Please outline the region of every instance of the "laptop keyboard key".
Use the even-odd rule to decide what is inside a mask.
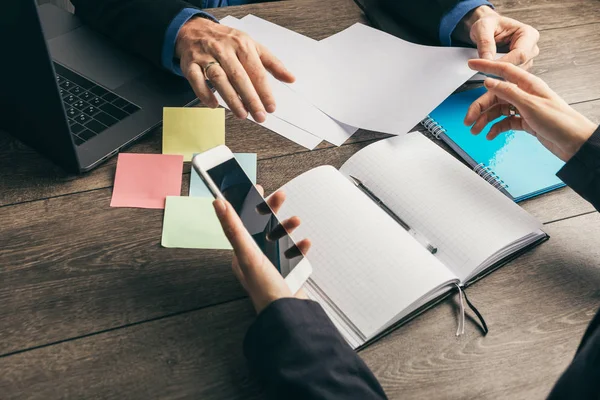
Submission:
[[[101,112],[95,115],[94,114],[94,118],[102,123],[107,126],[111,126],[118,122],[118,120],[104,112]]]
[[[75,86],[73,84],[73,83],[67,80],[64,80],[59,86],[64,89],[68,90]]]
[[[68,90],[75,95],[79,95],[84,93],[85,91],[82,87],[78,86],[74,86]]]
[[[111,104],[107,103],[103,104],[99,108],[113,117],[119,120],[121,120],[125,118],[128,114],[116,107]]]
[[[100,110],[93,106],[88,106],[82,110],[84,114],[88,115],[88,116],[92,117],[96,114],[100,112]]]
[[[78,136],[84,140],[86,141],[90,139],[95,136],[95,133],[92,131],[88,129],[85,129],[76,136]]]
[[[72,95],[67,95],[63,100],[64,103],[68,105],[70,105],[78,100],[78,98]]]
[[[92,119],[87,123],[85,125],[86,128],[92,131],[97,134],[107,129],[107,127],[99,122],[95,120]]]
[[[80,114],[79,110],[72,108],[70,108],[66,111],[67,117],[71,118],[75,118],[76,117]]]
[[[129,114],[132,114],[141,109],[133,104],[129,103],[124,107],[122,109]]]
[[[74,122],[70,127],[70,129],[71,133],[76,134],[80,133],[81,132],[85,129],[84,126],[78,123]]]
[[[97,96],[101,97],[102,96],[107,93],[109,92],[100,86],[95,86],[89,90],[91,92]]]
[[[98,107],[103,104],[105,103],[102,99],[98,97],[94,97],[93,99],[89,101],[91,105]]]
[[[73,139],[76,145],[80,145],[84,143],[85,141],[77,136],[76,135],[72,135],[73,137]]]
[[[74,118],[75,121],[81,124],[85,124],[86,123],[92,119],[90,117],[84,114],[79,114],[78,116]]]
[[[95,96],[95,95],[88,91],[87,91],[83,93],[78,95],[79,98],[85,101],[89,101],[88,102],[94,98]]]
[[[112,104],[121,109],[129,104],[129,102],[122,98],[119,97],[113,101],[112,100]]]
[[[113,93],[108,92],[103,95],[102,96],[103,99],[108,102],[111,102],[119,98],[118,97],[118,96]]]

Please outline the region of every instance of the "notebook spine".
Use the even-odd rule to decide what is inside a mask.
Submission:
[[[480,163],[473,168],[474,172],[475,172],[494,187],[498,189],[502,189],[507,190],[508,186],[498,175],[487,166],[482,163]]]
[[[421,123],[428,132],[432,134],[435,138],[439,140],[441,134],[445,134],[446,130],[433,119],[429,116],[427,116]]]

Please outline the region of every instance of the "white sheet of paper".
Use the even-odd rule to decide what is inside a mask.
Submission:
[[[262,126],[296,143],[310,150],[314,149],[322,140],[322,139],[307,132],[271,114],[267,114],[265,122],[261,123],[255,122],[249,114],[248,118],[249,120]],[[220,106],[229,110],[229,108],[220,95],[215,91],[215,95]]]
[[[269,74],[268,79],[277,107],[273,115],[297,127],[338,146],[342,144],[357,131],[357,128],[344,124],[339,123],[324,113],[307,100],[304,96],[300,95],[285,84],[279,81]],[[253,16],[248,16],[241,20],[228,16],[219,21],[222,24],[246,32],[254,39],[260,42],[257,37],[282,35],[287,36],[288,31],[294,33],[295,41],[301,42],[302,49],[317,46],[318,42],[305,36],[303,36]],[[286,51],[294,50],[295,42]],[[294,68],[288,67],[292,72]],[[272,52],[277,56],[277,52]]]
[[[320,42],[313,61],[303,61],[302,69],[297,72],[297,81],[291,87],[303,94],[316,105],[333,118],[342,122],[365,129],[393,134],[406,133],[420,121],[458,87],[473,75],[467,64],[468,59],[478,57],[475,49],[435,47],[414,44],[361,24],[355,24],[347,29]]]

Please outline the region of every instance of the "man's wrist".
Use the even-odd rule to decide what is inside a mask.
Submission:
[[[192,31],[199,29],[203,29],[203,27],[210,28],[210,25],[215,23],[215,22],[201,14],[197,14],[188,20],[180,29],[177,35],[175,45],[175,54],[174,54],[177,59],[180,59],[186,46],[186,38],[190,37]]]
[[[483,5],[471,11],[463,18],[462,24],[463,28],[466,32],[470,32],[473,25],[480,19],[490,15],[497,15],[496,11],[487,5]]]

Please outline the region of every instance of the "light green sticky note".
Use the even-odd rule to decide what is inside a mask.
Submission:
[[[163,154],[175,154],[184,156],[184,161],[191,161],[193,153],[201,153],[212,148],[225,143],[225,116],[224,109],[220,108],[216,109],[192,107],[186,108],[165,107],[163,110]]]
[[[162,237],[161,243],[163,247],[172,248],[217,249],[232,249],[223,231],[212,205],[213,198],[187,197],[169,196],[166,198]]]
[[[234,157],[248,176],[253,184],[256,184],[257,174],[257,155],[254,153],[234,153]],[[189,196],[196,197],[206,197],[213,198],[211,193],[198,174],[192,166],[190,177]]]

